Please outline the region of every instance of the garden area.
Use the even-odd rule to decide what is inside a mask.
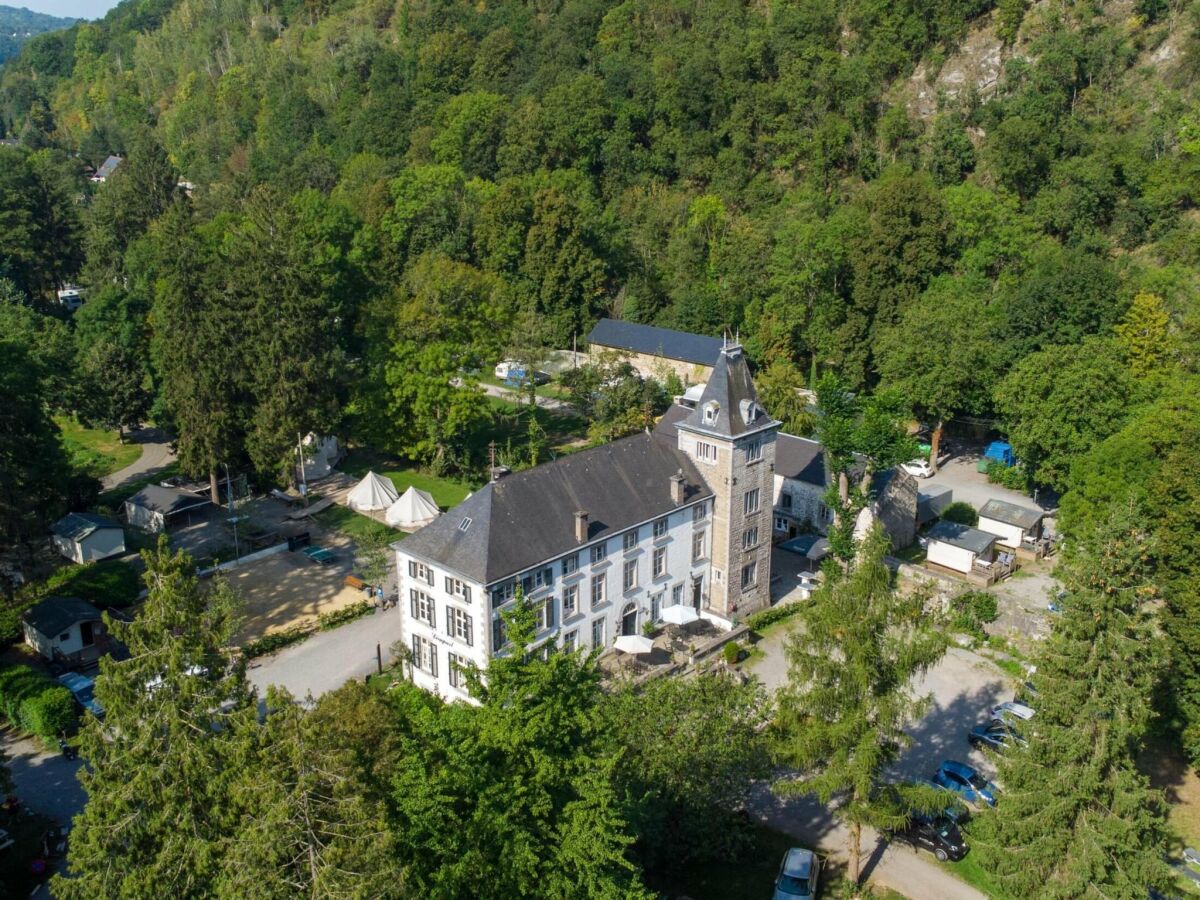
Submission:
[[[141,445],[122,443],[117,432],[87,428],[68,416],[58,416],[55,420],[61,431],[63,445],[74,470],[99,478],[120,470],[131,464],[140,457],[142,450]]]

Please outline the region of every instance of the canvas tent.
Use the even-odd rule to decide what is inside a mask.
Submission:
[[[391,480],[370,471],[347,495],[347,505],[354,510],[369,511],[386,509],[398,500],[398,494]]]
[[[408,529],[420,528],[436,519],[440,514],[440,510],[430,494],[410,486],[386,511],[385,520],[390,526]]]

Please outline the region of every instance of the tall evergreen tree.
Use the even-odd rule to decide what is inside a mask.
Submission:
[[[256,721],[257,705],[245,678],[244,664],[231,658],[227,648],[236,626],[238,599],[223,581],[202,588],[190,556],[170,553],[163,538],[157,548],[144,553],[148,598],[131,623],[105,618],[112,635],[129,649],[129,659],[102,658],[95,694],[105,711],[104,722],[90,716],[81,731],[80,750],[87,764],[79,774],[89,801],[74,821],[69,856],[69,873],[54,880],[54,894],[63,898],[195,896],[212,895],[226,846],[237,832],[238,818],[232,787],[246,756],[246,736]]]
[[[879,526],[872,528],[848,572],[827,579],[803,612],[803,627],[794,632],[786,646],[790,680],[778,693],[779,714],[773,731],[777,761],[795,769],[799,777],[775,781],[774,790],[783,795],[816,795],[823,803],[838,802],[833,812],[849,828],[849,879],[856,884],[861,873],[861,839],[863,826],[896,827],[908,812],[880,789],[885,768],[895,760],[908,740],[903,727],[924,712],[930,700],[913,695],[912,682],[940,660],[947,643],[925,610],[926,598],[921,592],[901,595],[892,588],[892,574],[883,560],[890,544]]]
[[[1097,528],[1072,540],[1060,571],[1068,592],[1051,637],[1037,656],[1038,710],[1026,748],[1000,758],[999,779],[1005,789],[994,812],[981,818],[974,832],[976,853],[1012,895],[1057,898],[1097,897],[1145,897],[1148,886],[1166,890],[1171,881],[1163,861],[1166,848],[1165,807],[1160,793],[1151,789],[1134,764],[1151,715],[1151,696],[1165,658],[1162,642],[1152,619],[1160,600],[1151,567],[1155,552],[1136,509],[1128,505]]]

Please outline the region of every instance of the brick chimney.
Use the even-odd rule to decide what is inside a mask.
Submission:
[[[685,479],[681,468],[677,473],[670,478],[670,493],[671,501],[677,505],[683,503],[685,498]]]
[[[587,511],[583,510],[579,510],[574,513],[575,531],[575,535],[578,542],[583,542],[587,540],[589,523],[589,515]]]

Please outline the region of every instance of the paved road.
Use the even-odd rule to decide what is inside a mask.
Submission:
[[[481,386],[487,395],[527,405],[529,395],[495,385],[481,382]],[[572,414],[575,412],[570,405],[564,401],[552,397],[548,397],[538,394],[536,398],[536,405],[549,411],[564,414]]]
[[[131,441],[142,445],[142,455],[138,460],[126,467],[101,479],[104,490],[110,490],[116,488],[136,479],[161,470],[175,460],[175,455],[170,448],[167,437],[160,429],[146,428],[131,433]]]
[[[284,649],[273,655],[252,661],[248,679],[259,689],[260,696],[265,694],[267,685],[276,684],[285,687],[298,699],[310,694],[315,697],[341,686],[348,680],[361,679],[376,671],[376,644],[381,645],[384,667],[390,663],[389,646],[401,637],[401,620],[397,606],[389,610],[375,613],[331,631],[317,633],[300,644]]]
[[[47,816],[60,823],[67,824],[84,805],[86,795],[76,776],[82,762],[66,760],[59,752],[47,753],[39,740],[18,735],[10,729],[5,729],[0,737],[8,762],[17,795],[28,809]]]
[[[985,719],[989,707],[1013,697],[1013,687],[1009,679],[988,660],[962,648],[950,648],[943,659],[913,687],[919,695],[932,694],[932,708],[908,730],[912,742],[888,775],[906,779],[929,776],[945,758],[967,762],[991,775],[994,771],[988,758],[971,748],[964,737],[969,729]],[[905,845],[890,846],[878,841],[875,832],[866,832],[863,840],[864,852],[872,858],[864,864],[873,881],[890,887],[909,897],[933,900],[966,900],[983,896],[943,870],[927,855],[920,855]],[[780,799],[763,784],[751,794],[751,811],[762,821],[840,859],[845,859],[847,834],[824,806],[809,798]],[[798,623],[770,631],[757,647],[765,654],[746,667],[772,691],[786,682],[787,668],[783,649],[788,636]]]

